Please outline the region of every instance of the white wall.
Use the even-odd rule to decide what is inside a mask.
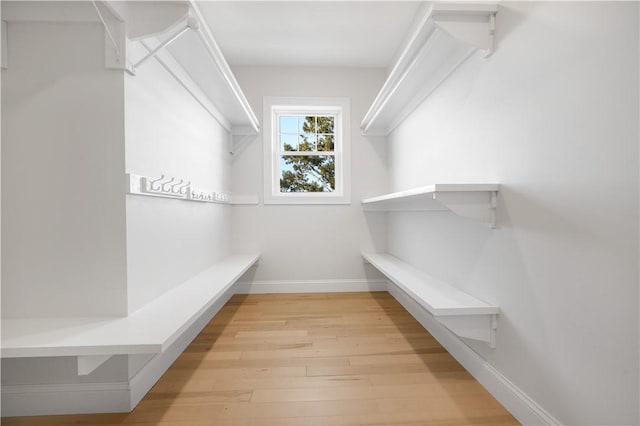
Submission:
[[[152,59],[140,66],[135,76],[126,77],[126,168],[128,172],[156,178],[163,174],[192,182],[195,187],[217,192],[230,190],[229,176],[230,168],[226,131],[176,81],[158,62]],[[212,265],[230,253],[230,234],[231,224],[230,207],[219,204],[191,202],[180,200],[127,195],[127,260],[129,312],[134,311],[165,292]],[[131,53],[133,58],[142,57],[146,51],[135,44]]]
[[[390,176],[393,191],[438,182],[500,182],[496,231],[446,213],[397,213],[389,216],[389,252],[477,296],[500,306],[497,349],[491,350],[480,344],[470,344],[496,368],[563,424],[638,424],[638,336],[638,141],[639,3],[544,2],[538,3],[504,2],[497,17],[497,51],[487,61],[477,54],[464,64],[393,133],[389,147]]]
[[[121,72],[109,72],[104,69],[104,34],[100,24],[64,23],[12,23],[8,25],[9,68],[2,71],[2,265],[2,313],[3,317],[126,315],[125,224],[124,169],[124,125],[123,106],[124,80]]]
[[[259,266],[249,280],[260,281],[273,281],[364,280],[368,277],[380,278],[374,271],[365,270],[360,254],[361,250],[384,249],[386,242],[384,219],[382,215],[365,216],[358,202],[362,197],[385,192],[387,184],[385,161],[385,144],[381,141],[371,143],[360,136],[359,123],[382,83],[385,74],[381,70],[359,69],[241,67],[233,70],[254,111],[261,114],[263,96],[351,97],[351,115],[352,203],[348,205],[302,205],[284,206],[278,205],[234,206],[233,243],[235,251],[260,251],[262,256]],[[262,148],[263,140],[261,134],[251,142],[241,144],[233,161],[232,180],[236,193],[262,193]]]

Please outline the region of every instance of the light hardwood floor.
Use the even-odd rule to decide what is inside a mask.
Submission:
[[[346,425],[518,425],[517,421],[445,351],[441,345],[386,292],[369,293],[296,294],[278,295],[235,295],[164,375],[132,413],[91,415],[3,418],[3,425],[37,425],[48,426],[71,425],[156,425],[179,426],[220,425],[300,426],[313,425],[333,426]]]

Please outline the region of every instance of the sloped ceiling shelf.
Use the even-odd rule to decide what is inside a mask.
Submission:
[[[479,49],[484,51],[487,57],[493,52],[493,38],[497,8],[496,3],[433,3],[425,12],[405,48],[392,68],[386,81],[370,107],[361,124],[361,129],[364,135],[387,135],[392,131],[423,101],[467,59]]]
[[[362,200],[363,209],[367,211],[451,211],[460,216],[480,221],[495,228],[495,213],[499,184],[434,184],[387,194]]]

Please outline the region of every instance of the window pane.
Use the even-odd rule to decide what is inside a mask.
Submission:
[[[298,116],[279,116],[280,124],[279,132],[281,133],[298,134]]]
[[[298,151],[298,134],[280,134],[281,151]]]
[[[320,151],[335,151],[334,135],[318,135],[317,150]]]
[[[300,117],[300,132],[303,133],[316,133],[316,117],[314,116],[306,116],[304,117]]]
[[[317,133],[330,134],[335,133],[334,129],[334,125],[335,117],[331,116],[318,116],[317,119]]]
[[[317,139],[317,138],[316,134],[312,133],[306,133],[302,135],[301,136],[299,148],[299,151],[316,151]]]
[[[281,156],[280,163],[280,192],[333,192],[335,189],[335,157],[330,155],[314,156],[308,155],[288,156]]]

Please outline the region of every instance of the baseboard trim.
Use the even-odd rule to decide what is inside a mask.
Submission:
[[[331,279],[327,280],[272,280],[266,281],[236,282],[235,289],[236,294],[256,294],[279,293],[315,293],[348,292],[383,291],[387,291],[387,280],[381,279]]]
[[[475,352],[462,340],[436,321],[431,314],[426,311],[416,302],[394,284],[389,283],[387,290],[429,333],[433,335],[458,362],[468,371],[519,421],[524,425],[561,425],[561,423],[545,410],[517,386]]]
[[[130,411],[129,392],[129,383],[124,382],[120,383],[93,383],[71,384],[27,385],[2,386],[2,417],[50,415],[110,413],[125,412]]]

